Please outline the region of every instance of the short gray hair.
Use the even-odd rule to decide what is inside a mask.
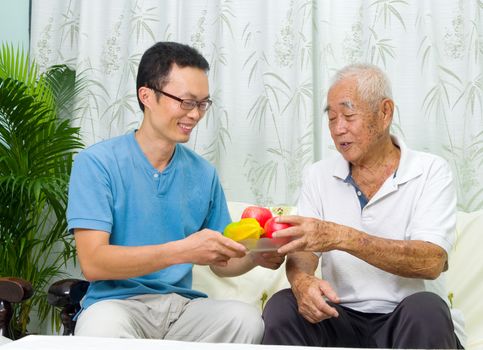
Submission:
[[[370,105],[374,111],[377,110],[378,103],[382,100],[386,98],[392,99],[392,93],[391,84],[386,74],[378,67],[372,64],[360,63],[356,64],[350,64],[337,71],[331,81],[330,89],[340,81],[347,78],[352,78],[356,80],[359,97]]]

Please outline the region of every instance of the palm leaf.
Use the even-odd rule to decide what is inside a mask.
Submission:
[[[21,277],[31,282],[36,292],[30,301],[14,305],[12,327],[17,335],[25,335],[32,310],[38,310],[41,323],[48,314],[49,306],[45,297],[45,289],[52,279],[62,274],[62,267],[74,254],[71,236],[67,234],[65,213],[67,202],[67,190],[73,155],[83,146],[79,136],[79,129],[71,126],[69,118],[72,113],[73,100],[83,85],[76,86],[75,72],[64,66],[53,66],[45,73],[40,75],[37,67],[21,49],[14,50],[12,46],[3,45],[0,51],[0,263],[2,275]]]
[[[73,111],[74,97],[78,95],[82,90],[86,88],[87,83],[85,79],[76,79],[76,71],[65,65],[53,65],[44,73],[46,81],[52,92],[55,103],[55,107],[57,114],[60,119],[69,119]]]

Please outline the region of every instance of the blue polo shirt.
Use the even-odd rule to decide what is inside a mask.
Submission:
[[[204,228],[222,231],[227,224],[231,222],[224,194],[214,167],[194,152],[180,144],[176,145],[174,154],[168,166],[161,172],[153,167],[143,153],[132,133],[98,143],[79,153],[75,159],[70,181],[67,217],[69,230],[81,228],[105,231],[110,234],[110,245],[137,246],[160,244],[182,239]],[[203,293],[192,290],[192,264],[178,264],[143,276],[121,280],[96,281],[91,283],[82,305],[84,309],[98,301],[108,299],[122,299],[142,294],[157,294],[176,293],[189,298],[206,297]]]

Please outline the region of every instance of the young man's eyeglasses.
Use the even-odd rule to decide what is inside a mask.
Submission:
[[[170,94],[158,89],[153,87],[149,87],[149,88],[170,98],[180,102],[180,108],[184,109],[185,110],[191,110],[195,108],[196,107],[201,111],[207,111],[210,107],[212,105],[212,101],[208,99],[200,101],[198,101],[190,99],[182,99],[176,96]]]

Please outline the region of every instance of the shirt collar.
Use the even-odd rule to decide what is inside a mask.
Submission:
[[[133,162],[134,166],[140,166],[146,169],[147,173],[161,173],[166,174],[172,171],[176,168],[177,160],[179,158],[180,148],[183,147],[179,144],[176,144],[175,147],[174,152],[169,162],[164,169],[160,172],[155,168],[151,164],[142,150],[141,147],[135,137],[135,133],[137,129],[128,135],[132,146],[131,151],[133,155]]]
[[[423,172],[422,164],[418,162],[413,151],[408,148],[401,138],[391,135],[391,138],[394,143],[399,146],[401,152],[401,156],[396,176],[393,179],[395,185],[402,184],[416,177],[420,176]],[[350,164],[339,154],[338,154],[333,171],[332,175],[337,178],[343,181],[346,180],[350,173]]]

